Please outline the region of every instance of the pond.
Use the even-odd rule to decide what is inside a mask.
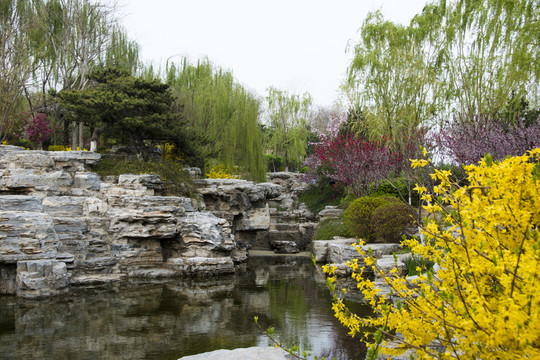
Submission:
[[[255,315],[263,327],[274,327],[277,338],[288,346],[297,345],[315,355],[337,360],[365,358],[365,351],[358,338],[352,339],[333,316],[330,295],[309,259],[297,257],[256,257],[249,260],[247,268],[234,276],[209,279],[157,282],[152,284],[131,282],[91,288],[75,288],[66,296],[41,300],[27,300],[4,296],[0,297],[0,359],[177,359],[181,357],[214,350],[269,345],[270,341],[263,335],[254,322]],[[353,304],[356,312],[369,311],[357,304]]]

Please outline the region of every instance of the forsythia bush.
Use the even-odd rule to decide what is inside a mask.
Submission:
[[[403,243],[415,254],[440,265],[438,271],[419,269],[423,273],[413,280],[391,274],[384,278],[392,290],[390,294],[382,294],[373,282],[361,276],[364,270],[356,260],[349,262],[359,289],[378,314],[372,318],[362,318],[348,311],[343,302],[336,296],[333,307],[336,317],[349,329],[351,334],[364,333],[363,328],[369,326],[379,329],[371,336],[365,335],[372,356],[377,352],[393,356],[401,354],[412,348],[419,359],[540,359],[540,170],[539,165],[540,149],[535,149],[525,155],[494,163],[487,157],[477,165],[466,166],[469,186],[455,187],[450,181],[450,172],[437,170],[431,175],[438,183],[431,195],[421,184],[416,187],[428,204],[424,209],[439,216],[424,225],[425,244],[411,239]],[[367,265],[376,269],[374,259],[364,253]],[[413,160],[413,167],[425,166],[429,160]],[[324,270],[331,275],[335,268],[328,266]],[[356,248],[362,253],[361,241]]]
[[[223,165],[213,166],[209,173],[205,175],[210,179],[240,179],[240,176],[229,173],[227,169]]]

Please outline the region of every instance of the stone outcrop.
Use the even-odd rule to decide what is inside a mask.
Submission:
[[[307,185],[300,182],[297,174],[285,172],[268,174],[268,182],[256,184],[248,181],[236,179],[201,179],[195,181],[199,192],[202,196],[206,209],[218,217],[225,219],[231,224],[233,232],[240,247],[255,250],[269,250],[278,253],[296,253],[300,251],[305,251],[312,240],[315,227],[317,215],[307,210],[306,206],[298,201],[299,194],[306,189]]]
[[[27,151],[17,147],[1,145],[0,150],[0,293],[29,297],[40,297],[64,293],[69,285],[103,283],[138,277],[146,278],[175,277],[186,275],[209,275],[234,273],[238,264],[246,261],[248,244],[237,240],[236,234],[251,233],[270,230],[270,211],[266,201],[281,195],[281,186],[269,183],[255,184],[243,180],[206,182],[201,188],[202,201],[172,196],[162,196],[165,187],[157,175],[122,175],[118,177],[107,177],[103,182],[90,168],[100,160],[100,154],[85,152],[65,152]]]
[[[333,264],[336,266],[336,276],[345,276],[351,274],[351,270],[345,263],[352,259],[358,259],[359,268],[365,265],[364,259],[357,251],[354,245],[357,239],[349,239],[337,238],[333,240],[318,240],[313,242],[312,251],[315,259],[318,263]],[[392,269],[397,268],[397,275],[404,275],[406,272],[405,259],[411,254],[400,254],[394,257],[394,253],[400,252],[401,248],[400,244],[387,244],[379,243],[377,244],[370,244],[362,246],[365,252],[371,251],[372,256],[376,258],[377,268],[383,272],[382,276],[380,273],[375,274],[375,282],[382,285],[382,280]]]

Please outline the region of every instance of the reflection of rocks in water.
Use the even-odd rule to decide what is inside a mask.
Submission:
[[[186,299],[191,303],[199,303],[197,302],[206,303],[211,302],[214,297],[225,296],[223,295],[233,291],[235,287],[235,279],[232,275],[228,277],[223,277],[204,279],[200,279],[199,281],[187,280],[180,283],[172,283],[166,285],[167,290],[174,293],[173,296],[180,296]]]
[[[346,331],[333,319],[329,295],[325,288],[313,281],[309,259],[276,259],[268,260],[254,259],[242,273],[232,276],[201,279],[186,279],[175,281],[156,280],[151,283],[133,281],[109,284],[84,289],[74,288],[66,296],[36,301],[10,297],[0,297],[0,353],[4,359],[47,359],[58,358],[81,359],[177,359],[183,356],[225,348],[239,348],[265,344],[266,338],[261,335],[252,318],[257,314],[266,326],[274,326],[281,339],[307,347],[319,355],[339,353],[336,359],[360,358],[348,348],[341,350],[346,342]],[[255,275],[261,271],[269,277],[263,286],[257,284]]]
[[[257,286],[264,286],[268,282],[270,275],[269,271],[267,269],[263,268],[257,268],[253,271],[255,272],[255,282]]]

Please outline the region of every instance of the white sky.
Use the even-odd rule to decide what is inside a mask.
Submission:
[[[352,55],[346,52],[347,45],[356,43],[358,36],[357,32],[368,12],[380,9],[387,19],[407,25],[414,15],[421,11],[428,0],[205,0],[119,0],[121,20],[131,38],[141,45],[141,57],[145,63],[152,62],[158,66],[170,58],[179,60],[181,56],[186,56],[194,62],[200,58],[208,57],[212,63],[232,72],[237,81],[260,96],[265,96],[269,86],[295,93],[309,92],[317,105],[330,106],[337,98],[339,85],[345,77],[346,70]]]

